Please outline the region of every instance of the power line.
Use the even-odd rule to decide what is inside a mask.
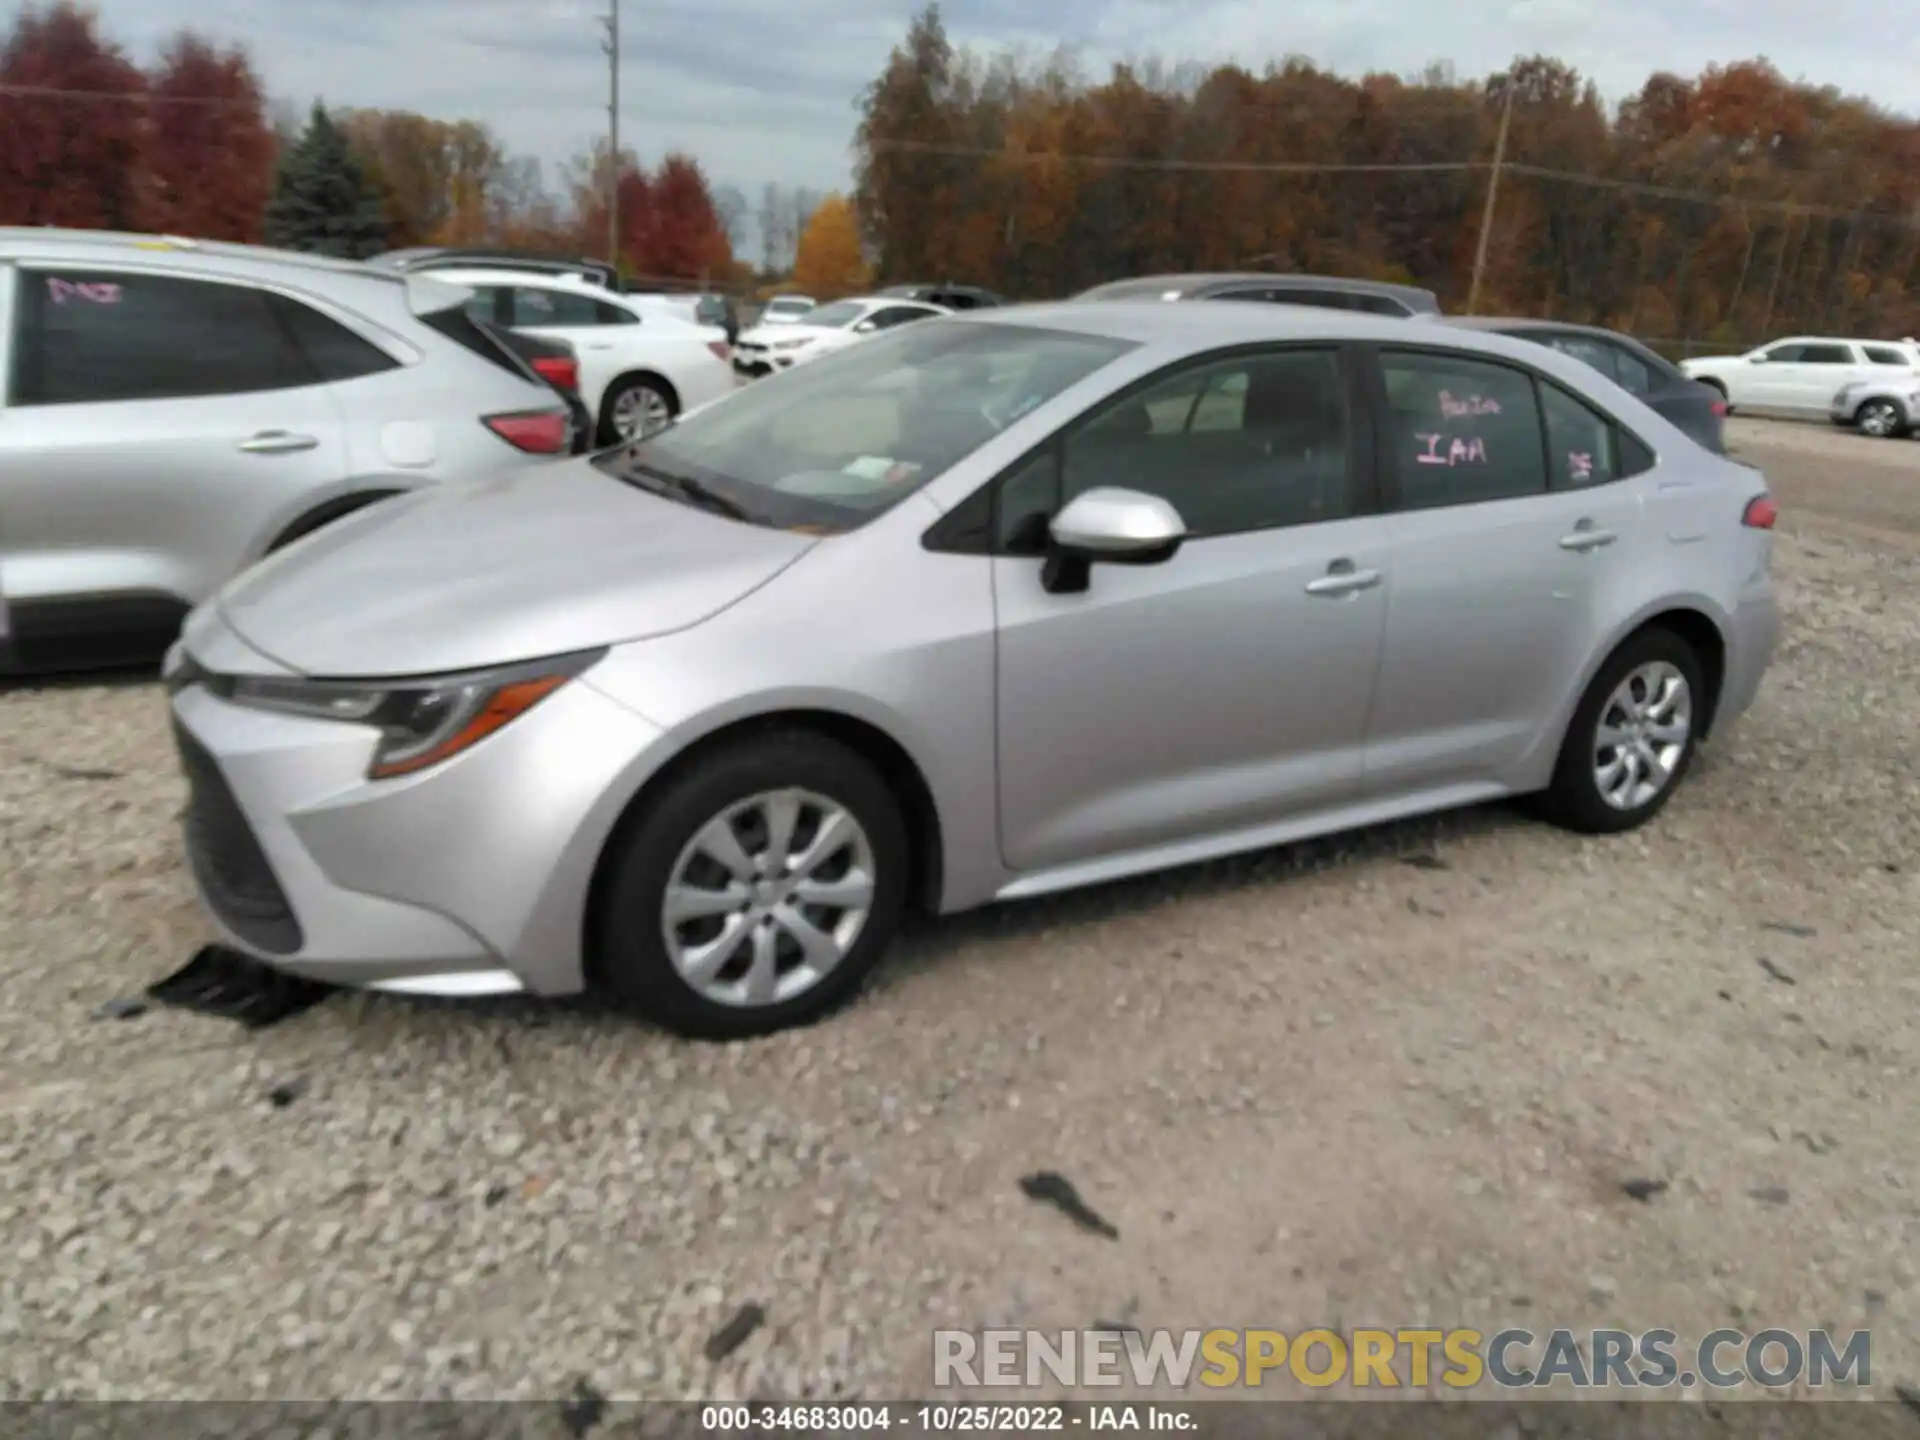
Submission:
[[[1081,154],[1047,151],[1021,151],[981,147],[950,146],[909,140],[874,139],[866,142],[870,148],[966,158],[989,158],[1020,163],[1062,162],[1125,169],[1238,173],[1312,174],[1325,173],[1457,173],[1488,169],[1486,161],[1374,163],[1307,162],[1255,162],[1187,160],[1168,157],[1137,157]]]
[[[145,104],[196,105],[219,108],[253,103],[224,97],[158,95],[146,90],[120,91],[73,89],[0,83],[0,96]]]

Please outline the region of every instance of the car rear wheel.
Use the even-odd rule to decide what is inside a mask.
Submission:
[[[645,378],[635,378],[617,383],[608,393],[604,402],[601,429],[602,444],[613,445],[645,438],[672,423],[676,412],[673,398],[660,382]]]
[[[851,998],[892,941],[905,900],[908,842],[902,814],[883,778],[859,755],[830,739],[802,732],[783,732],[747,740],[702,757],[669,783],[611,859],[600,892],[594,974],[601,987],[665,1028],[693,1038],[728,1039],[763,1035],[821,1018]]]
[[[1855,422],[1861,433],[1874,438],[1894,438],[1904,433],[1907,427],[1906,417],[1900,407],[1892,401],[1884,399],[1873,399],[1864,403],[1856,413]]]
[[[1618,833],[1644,824],[1665,805],[1692,763],[1705,695],[1698,656],[1684,638],[1656,626],[1630,637],[1604,664],[1585,692],[1566,733],[1553,781],[1541,800],[1547,817],[1569,829],[1592,834]]]

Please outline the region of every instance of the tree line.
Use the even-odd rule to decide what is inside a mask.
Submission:
[[[856,202],[882,278],[968,281],[1031,297],[1063,295],[1119,276],[1178,270],[1263,269],[1355,275],[1428,285],[1450,309],[1466,305],[1503,111],[1509,123],[1477,310],[1588,321],[1668,340],[1739,344],[1802,329],[1906,336],[1920,330],[1920,310],[1907,289],[1920,249],[1920,125],[1833,89],[1789,81],[1763,58],[1710,68],[1692,79],[1662,72],[1614,108],[1573,67],[1551,57],[1528,57],[1483,80],[1461,80],[1443,66],[1412,80],[1378,73],[1349,80],[1292,56],[1262,70],[1122,63],[1091,79],[1066,51],[1041,64],[955,48],[934,5],[921,12],[859,104]]]
[[[551,185],[538,159],[513,153],[484,123],[440,120],[402,110],[313,109],[308,116],[277,114],[245,49],[183,29],[144,70],[104,33],[96,12],[66,0],[23,8],[0,40],[0,223],[128,230],[280,245],[352,257],[423,244],[524,246],[605,257],[609,192],[618,196],[621,267],[631,276],[728,286],[753,276],[735,257],[750,217],[747,199],[734,187],[712,185],[694,158],[671,153],[650,168],[630,149],[618,157],[618,189],[604,142],[574,157]],[[768,186],[758,209],[764,269],[785,271],[822,197],[811,191]]]

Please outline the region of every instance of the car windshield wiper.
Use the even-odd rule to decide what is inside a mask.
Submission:
[[[653,492],[681,499],[729,518],[751,523],[757,518],[749,510],[694,478],[669,473],[637,461],[629,461],[629,473],[644,476],[655,483],[642,486]]]

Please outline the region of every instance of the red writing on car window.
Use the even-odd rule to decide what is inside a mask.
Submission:
[[[1570,477],[1576,482],[1590,479],[1592,474],[1592,457],[1590,453],[1580,452],[1569,452]]]
[[[1448,418],[1501,413],[1501,408],[1497,401],[1488,397],[1473,395],[1463,399],[1455,398],[1449,391],[1441,390],[1438,397],[1442,415]]]
[[[1463,463],[1485,463],[1488,457],[1484,440],[1479,437],[1449,437],[1441,433],[1418,432],[1415,438],[1426,443],[1426,450],[1415,457],[1419,464],[1451,466]]]
[[[121,299],[121,285],[111,282],[76,282],[50,277],[47,282],[49,296],[56,305],[64,305],[71,299],[77,298],[97,304],[110,305],[119,303]]]

